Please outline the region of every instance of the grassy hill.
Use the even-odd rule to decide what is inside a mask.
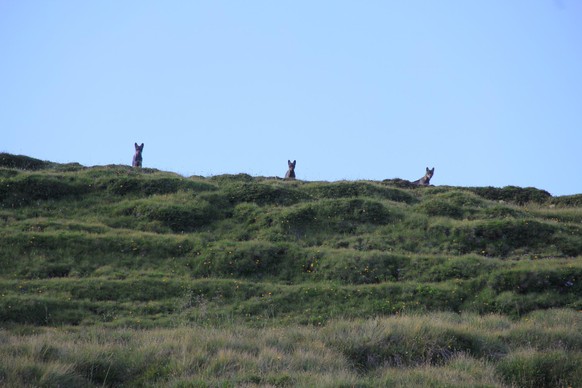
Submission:
[[[582,386],[582,234],[582,195],[556,197],[536,188],[450,187],[415,187],[402,180],[322,182],[286,181],[243,174],[185,178],[169,172],[123,166],[84,167],[78,164],[57,164],[23,156],[0,154],[0,342],[0,384],[47,386],[121,385],[203,386],[380,385],[487,386]]]

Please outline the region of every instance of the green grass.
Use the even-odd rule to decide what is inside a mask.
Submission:
[[[582,207],[579,196],[553,197],[538,188],[510,188],[416,187],[402,180],[321,182],[287,181],[244,174],[186,178],[169,172],[115,165],[90,167],[41,161],[30,157],[0,154],[0,331],[0,385],[47,386],[121,385],[208,386],[568,386],[582,385],[581,366],[582,340],[579,334],[582,303]]]
[[[539,387],[576,386],[581,380],[582,354],[580,350],[580,332],[582,325],[580,313],[569,310],[549,310],[532,314],[515,321],[500,315],[486,315],[443,313],[421,314],[416,313],[377,318],[333,320],[324,327],[302,326],[250,328],[230,322],[221,327],[203,326],[187,326],[141,330],[125,328],[110,329],[102,327],[61,329],[21,326],[3,329],[0,351],[0,382],[12,386],[214,386],[264,385],[287,386],[443,386]],[[533,327],[535,335],[528,334]]]

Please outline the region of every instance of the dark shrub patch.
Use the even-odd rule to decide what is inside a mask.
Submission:
[[[417,201],[415,197],[404,191],[379,185],[361,181],[351,182],[347,182],[324,183],[311,183],[304,186],[303,190],[315,198],[322,199],[352,198],[357,197],[373,197],[390,200],[398,202],[413,203]]]
[[[437,216],[448,217],[458,219],[470,217],[481,209],[486,207],[484,201],[472,193],[461,191],[448,191],[441,193],[437,193],[428,197],[418,205],[418,209],[422,212],[430,216]]]
[[[6,153],[0,153],[0,166],[14,169],[31,170],[38,170],[47,168],[53,165],[52,163],[33,158],[27,156],[19,155],[14,155]]]
[[[67,324],[79,324],[86,316],[86,312],[80,303],[54,298],[34,296],[29,297],[21,296],[11,296],[7,295],[0,298],[0,322],[13,322],[23,324],[44,325]]]
[[[490,277],[489,286],[498,292],[509,291],[514,291],[520,294],[530,293],[534,292],[557,291],[561,293],[578,293],[582,292],[582,268],[576,267],[563,267],[559,269],[544,270],[537,268],[528,268],[524,266],[522,268],[508,269],[498,272],[493,273]]]
[[[418,207],[420,211],[430,216],[435,216],[448,217],[452,218],[459,219],[463,218],[464,214],[463,208],[460,206],[444,199],[440,198],[432,198],[422,202]]]
[[[121,215],[132,216],[137,220],[158,221],[175,232],[188,232],[193,231],[202,226],[208,225],[221,218],[220,209],[210,205],[207,201],[197,199],[193,199],[191,203],[183,204],[160,200],[149,199],[133,201],[120,208],[119,212]]]
[[[193,276],[202,276],[248,278],[256,279],[267,278],[286,280],[291,280],[301,274],[301,268],[298,253],[287,244],[276,244],[254,241],[243,242],[215,245],[204,254],[195,258],[192,265]]]
[[[301,200],[304,200],[308,197],[296,188],[289,185],[282,184],[278,185],[253,182],[244,182],[225,185],[223,189],[225,194],[231,203],[235,204],[244,202],[255,203],[259,205],[276,205],[283,206],[295,204]]]
[[[577,194],[579,195],[563,196],[552,198],[551,203],[558,206],[577,207],[578,207],[582,206],[582,194]]]
[[[208,183],[180,178],[172,178],[168,177],[160,178],[143,177],[138,175],[132,175],[130,176],[120,177],[102,182],[111,192],[117,195],[122,195],[135,194],[147,196],[158,194],[168,194],[175,193],[180,190],[196,192],[203,192],[216,190],[216,186]]]
[[[76,299],[85,299],[93,301],[147,301],[163,299],[182,295],[184,291],[182,284],[176,282],[159,279],[144,278],[135,280],[112,280],[94,279],[77,282],[70,286],[71,295]]]
[[[19,172],[15,170],[11,169],[0,168],[0,178],[11,178],[19,174]]]
[[[561,351],[538,352],[534,351],[525,351],[512,354],[501,360],[497,366],[498,371],[508,384],[519,387],[564,387],[577,386],[582,380],[582,355],[579,353],[572,354]]]
[[[468,226],[462,226],[453,230],[454,238],[458,239],[460,248],[463,253],[473,252],[482,253],[495,256],[506,256],[512,251],[518,248],[535,248],[539,246],[548,245],[552,244],[552,238],[557,228],[551,225],[532,220],[516,220],[509,219],[505,220],[481,221]]]
[[[400,188],[409,189],[416,189],[422,186],[419,186],[414,184],[410,181],[399,178],[395,178],[393,179],[386,179],[382,181],[383,183],[388,185]]]
[[[498,267],[499,263],[491,259],[474,256],[462,256],[449,258],[440,264],[436,264],[426,271],[427,272],[425,276],[429,281],[445,281],[448,279],[468,279],[477,277],[488,274],[494,269]]]
[[[23,206],[37,200],[59,199],[71,196],[78,196],[89,192],[93,189],[90,183],[87,181],[65,176],[39,175],[19,175],[12,179],[6,179],[0,183],[0,201],[9,206]]]
[[[351,250],[326,250],[322,252],[312,252],[312,258],[305,269],[310,272],[314,272],[317,279],[338,280],[344,283],[351,284],[360,284],[379,283],[387,281],[398,281],[400,271],[410,260],[403,256],[394,255],[381,252],[363,252]]]
[[[540,203],[545,203],[552,197],[547,191],[529,187],[527,188],[523,188],[512,186],[508,186],[503,188],[485,187],[470,188],[468,189],[474,192],[481,197],[491,200],[511,202],[516,204],[523,205],[529,202]]]
[[[339,199],[337,200],[321,200],[317,202],[304,204],[288,208],[282,213],[280,222],[284,229],[288,232],[295,235],[300,236],[306,233],[316,233],[324,230],[328,230],[341,233],[353,233],[360,224],[368,224],[383,225],[397,219],[400,215],[378,202],[365,199]]]
[[[216,182],[220,185],[236,182],[240,183],[241,182],[250,182],[254,180],[249,174],[241,173],[239,174],[226,174],[213,176],[209,178],[209,181]]]

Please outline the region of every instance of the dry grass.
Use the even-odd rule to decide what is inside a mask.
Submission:
[[[580,313],[570,310],[550,310],[532,314],[516,322],[499,315],[455,314],[451,313],[413,314],[383,318],[332,321],[325,327],[304,326],[260,328],[238,327],[185,327],[147,330],[95,328],[53,328],[33,329],[22,327],[0,331],[0,383],[9,386],[217,386],[421,386],[444,387],[481,386],[527,386],[578,385],[582,383],[582,347],[579,334],[582,327]]]

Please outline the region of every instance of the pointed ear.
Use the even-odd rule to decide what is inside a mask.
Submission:
[[[426,172],[429,172],[430,170],[427,166],[426,168]]]
[[[138,147],[139,147],[137,143],[134,143],[135,148],[138,149]]]
[[[144,145],[144,143],[142,143],[140,147],[143,151]]]
[[[296,162],[296,160],[293,161],[293,165],[295,168]]]

